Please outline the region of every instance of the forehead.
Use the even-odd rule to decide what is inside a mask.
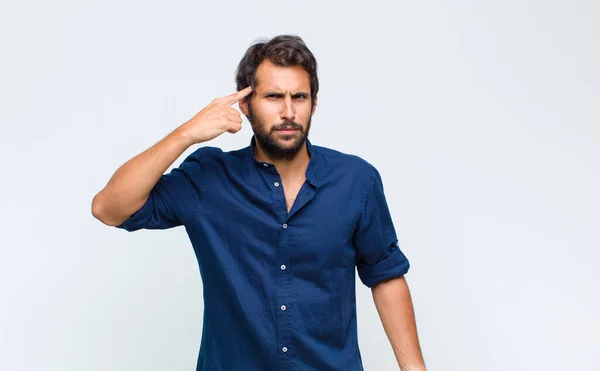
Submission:
[[[265,60],[258,66],[256,73],[257,84],[255,89],[263,91],[267,90],[284,91],[296,91],[310,92],[310,79],[308,74],[300,65],[286,67],[278,66],[267,60]]]

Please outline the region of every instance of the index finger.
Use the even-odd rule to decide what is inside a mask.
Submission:
[[[232,105],[248,95],[252,92],[252,88],[253,87],[249,86],[228,96],[222,98],[223,103],[227,104],[228,105]]]

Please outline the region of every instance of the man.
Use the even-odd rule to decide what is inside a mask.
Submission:
[[[355,266],[362,282],[371,289],[377,309],[401,370],[425,370],[417,335],[411,298],[404,276],[409,268],[409,262],[399,248],[378,171],[359,157],[312,145],[307,138],[317,102],[318,84],[316,59],[299,37],[282,35],[250,47],[240,62],[237,71],[237,93],[215,100],[155,145],[120,167],[107,184],[93,199],[92,214],[103,223],[130,231],[142,229],[164,229],[184,225],[195,250],[204,287],[204,321],[197,370],[363,370],[357,335],[355,285]],[[209,146],[200,147],[168,174],[164,174],[171,164],[191,145],[207,142],[225,132],[236,133],[241,129],[242,117],[232,106],[236,103],[251,123],[254,134],[248,147],[228,152]]]

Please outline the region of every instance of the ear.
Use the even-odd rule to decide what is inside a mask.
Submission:
[[[249,111],[248,106],[248,97],[245,97],[238,101],[238,105],[240,109],[241,113],[242,113],[246,116],[248,116]],[[250,93],[251,95],[254,93]]]
[[[314,115],[316,108],[317,108],[318,96],[315,96],[313,103],[312,112],[311,111],[311,116]]]

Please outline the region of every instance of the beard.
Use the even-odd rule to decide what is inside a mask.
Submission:
[[[256,140],[268,156],[270,158],[274,160],[285,160],[289,161],[295,158],[302,148],[305,143],[309,133],[312,117],[309,117],[306,129],[301,125],[291,120],[285,120],[281,123],[273,126],[270,130],[267,130],[265,124],[259,118],[255,116],[250,103],[248,110],[248,119],[251,124]],[[291,135],[283,135],[277,134],[277,130],[282,130],[284,129],[294,129],[298,131]]]

